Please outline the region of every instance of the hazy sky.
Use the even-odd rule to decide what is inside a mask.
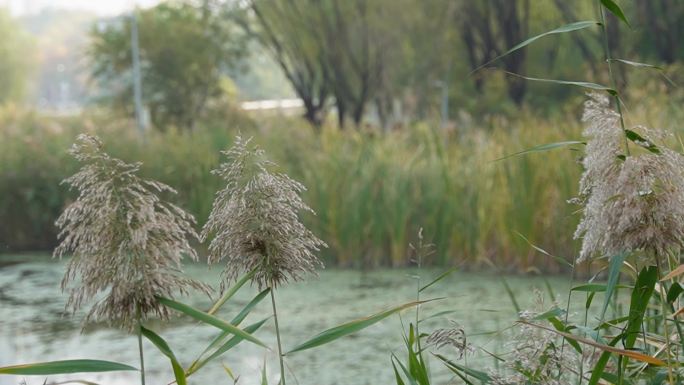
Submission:
[[[64,8],[74,10],[86,10],[97,14],[103,16],[115,15],[126,11],[133,8],[136,3],[140,7],[148,7],[160,2],[160,0],[0,0],[0,6],[8,7],[13,15],[21,15],[29,13],[35,13],[45,8]]]

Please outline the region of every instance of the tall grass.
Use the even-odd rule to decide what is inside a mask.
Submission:
[[[222,187],[220,180],[209,172],[219,164],[219,151],[228,147],[238,130],[266,149],[285,172],[309,187],[304,198],[318,214],[304,218],[307,225],[331,245],[322,255],[328,264],[355,267],[394,266],[406,264],[409,238],[422,226],[439,252],[431,260],[440,265],[463,264],[473,267],[492,266],[502,270],[528,271],[532,270],[555,271],[560,268],[553,260],[536,252],[520,234],[536,245],[570,259],[577,249],[572,234],[578,219],[566,201],[577,194],[576,182],[582,169],[576,162],[581,153],[567,149],[500,160],[496,159],[539,144],[580,138],[576,109],[550,118],[539,118],[523,110],[514,120],[495,116],[478,123],[464,122],[446,130],[425,122],[382,135],[372,132],[342,131],[327,126],[319,136],[298,119],[278,118],[255,122],[234,113],[221,123],[206,124],[193,133],[151,132],[144,143],[129,123],[96,113],[70,118],[51,118],[16,109],[0,110],[0,251],[50,249],[56,240],[53,222],[66,203],[75,196],[58,183],[77,168],[65,151],[79,132],[93,132],[103,138],[111,155],[131,161],[143,161],[142,176],[155,178],[176,188],[180,194],[171,198],[195,215],[201,226],[207,218],[215,192]],[[637,115],[654,127],[672,116],[673,108],[656,100],[652,105],[627,112],[627,118]]]

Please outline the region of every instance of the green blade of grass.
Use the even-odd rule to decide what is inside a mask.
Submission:
[[[419,289],[419,292],[421,292],[433,285],[437,283],[454,272],[459,268],[455,267],[453,268],[448,270],[444,272],[437,277],[432,281]]]
[[[632,291],[629,314],[629,320],[626,328],[624,332],[625,338],[623,341],[624,347],[628,349],[633,348],[641,329],[644,316],[650,299],[653,294],[658,278],[658,274],[656,266],[649,266],[643,268],[637,277],[634,290]]]
[[[520,314],[521,310],[521,308],[517,301],[517,300],[512,290],[512,289],[508,283],[505,278],[502,277],[501,280],[507,294],[516,312],[516,314]]]
[[[614,96],[618,94],[618,93],[615,89],[602,85],[596,83],[580,81],[572,81],[552,79],[537,78],[525,76],[511,72],[507,71],[502,71],[509,75],[521,78],[527,80],[532,81],[574,86],[596,90],[601,91],[605,91]]]
[[[602,309],[600,318],[601,322],[603,321],[609,304],[617,285],[618,285],[620,275],[620,271],[628,253],[621,253],[614,256],[610,259],[608,274],[608,278],[605,291],[604,302]]]
[[[397,362],[411,385],[419,385],[416,381],[412,376],[408,369],[405,366],[394,354],[392,354],[392,358]]]
[[[270,289],[265,289],[254,297],[240,312],[240,313],[231,320],[230,324],[237,326],[241,323],[255,306],[265,298],[265,297],[270,291]],[[192,373],[197,370],[195,368],[207,353],[219,347],[231,333],[224,331],[216,337],[190,366],[187,371]],[[244,330],[249,333],[253,333],[254,332],[249,330],[247,326]],[[223,351],[224,352],[231,348],[232,346]],[[226,342],[221,349],[227,345]]]
[[[580,21],[564,25],[555,29],[533,36],[509,49],[509,50],[489,61],[479,66],[471,72],[471,74],[476,72],[494,62],[518,50],[523,48],[537,40],[543,37],[556,34],[566,33],[583,29],[601,24],[596,21]]]
[[[140,328],[143,335],[158,348],[161,353],[168,357],[171,363],[176,382],[179,385],[186,385],[187,383],[185,372],[168,344],[163,338],[155,333],[149,329],[145,328],[141,326]]]
[[[416,301],[404,304],[381,312],[370,316],[348,322],[343,324],[326,330],[322,332],[285,353],[288,354],[313,348],[333,341],[366,328],[392,315],[408,308],[432,301],[431,299],[424,301]]]
[[[226,302],[247,282],[255,275],[257,269],[254,269],[244,276],[239,280],[225,292],[221,298],[217,301],[207,313],[211,315],[215,314],[222,305]]]
[[[391,360],[391,361],[395,375],[395,378],[397,385],[405,385],[405,383],[402,379],[397,369],[396,365],[394,361],[394,355]]]
[[[120,371],[137,371],[138,369],[128,365],[120,363],[108,361],[84,359],[79,359],[75,360],[69,360],[53,361],[0,367],[0,374],[17,375],[48,375],[78,373],[97,372]]]
[[[483,372],[470,368],[464,366],[456,363],[449,360],[445,357],[439,354],[432,354],[436,357],[450,370],[455,373],[458,371],[474,378],[480,381],[484,384],[488,384],[491,380],[491,377],[487,373]]]
[[[617,62],[621,63],[640,68],[649,68],[659,70],[663,70],[663,68],[659,66],[650,64],[632,61],[624,59],[618,59],[612,58],[608,60],[612,62]]]
[[[624,13],[617,3],[616,3],[612,0],[600,0],[601,4],[609,11],[628,26],[631,28],[631,26],[626,17]]]
[[[613,353],[634,359],[643,362],[659,366],[664,366],[667,364],[658,358],[632,350],[621,349],[613,347],[614,346],[599,343],[592,340],[568,333],[560,331],[541,325],[524,321],[518,321],[519,323],[550,331],[564,337],[575,340],[578,342],[595,347],[606,352]]]
[[[245,339],[239,336],[234,336],[219,347],[210,355],[206,359],[198,360],[191,365],[187,372],[187,375],[193,374],[205,365],[231,349],[237,345]],[[249,333],[253,333],[257,331],[270,317],[268,317],[260,321],[245,327],[244,331]]]
[[[605,292],[608,287],[606,284],[582,284],[571,288],[571,291],[588,292],[594,293],[599,292]],[[631,290],[632,286],[626,285],[616,285],[615,288],[627,288]]]
[[[255,337],[233,325],[226,322],[218,318],[206,313],[187,305],[162,297],[157,297],[161,304],[185,314],[195,319],[218,328],[227,332],[243,338],[260,346],[267,348],[267,345]]]
[[[581,144],[586,145],[586,142],[578,141],[567,141],[565,142],[560,142],[547,144],[542,146],[546,146],[545,148],[539,149],[540,146],[534,147],[530,149],[514,154],[512,154],[501,159],[509,158],[509,157],[526,154],[532,152],[546,151],[549,150],[567,145],[577,144]],[[559,263],[568,267],[572,267],[572,264],[561,257],[554,255],[539,247],[535,245],[526,237],[519,232],[515,231],[516,234],[520,237],[534,249],[543,254],[555,260]]]

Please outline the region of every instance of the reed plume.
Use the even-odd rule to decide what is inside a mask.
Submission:
[[[77,173],[62,182],[79,192],[78,198],[66,208],[55,223],[60,229],[61,244],[54,250],[54,257],[71,256],[62,283],[62,290],[69,290],[68,309],[75,311],[84,303],[100,295],[105,294],[87,314],[85,321],[105,321],[130,329],[152,314],[162,318],[168,318],[168,310],[157,301],[157,296],[171,297],[176,293],[186,294],[191,289],[207,290],[206,286],[182,275],[181,260],[185,255],[196,261],[197,255],[187,238],[198,238],[193,228],[194,218],[182,209],[159,198],[160,193],[176,193],[172,188],[164,184],[137,176],[141,163],[130,164],[109,156],[103,149],[103,144],[97,137],[81,134],[69,151],[83,166]]]
[[[629,155],[623,148],[624,133],[619,126],[619,115],[609,107],[608,97],[594,93],[586,103],[583,120],[587,124],[584,134],[587,139],[586,154],[583,160],[584,172],[580,182],[580,197],[579,202],[583,203],[583,217],[574,236],[583,240],[579,261],[594,257],[610,256],[625,252],[641,250],[650,255],[665,255],[669,252],[676,252],[684,246],[684,158],[681,154],[654,143],[667,137],[667,132],[639,127],[632,128],[633,146],[645,150]]]
[[[315,213],[303,201],[300,196],[306,187],[282,173],[275,173],[271,171],[276,165],[265,158],[264,151],[250,144],[250,140],[237,137],[234,146],[223,153],[228,159],[212,172],[226,181],[226,187],[217,193],[210,216],[202,231],[202,240],[214,235],[209,247],[209,263],[215,263],[225,259],[226,265],[224,272],[225,281],[233,280],[241,274],[255,270],[253,280],[260,288],[267,287],[274,288],[289,281],[301,280],[306,273],[315,273],[317,267],[322,267],[322,263],[313,253],[326,245],[302,224],[298,216],[299,212]]]

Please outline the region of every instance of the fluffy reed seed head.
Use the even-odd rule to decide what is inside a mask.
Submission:
[[[168,311],[157,301],[156,296],[171,297],[175,293],[187,294],[189,289],[208,290],[205,285],[184,277],[181,270],[181,259],[186,255],[195,261],[198,257],[188,241],[188,237],[198,238],[193,228],[194,218],[179,207],[161,200],[157,194],[163,192],[176,193],[170,186],[154,181],[142,179],[136,175],[141,163],[129,164],[105,154],[102,143],[97,137],[81,134],[69,151],[83,166],[78,172],[62,182],[79,191],[78,199],[66,208],[55,224],[61,229],[59,236],[63,242],[54,250],[54,257],[71,255],[61,288],[70,292],[67,308],[75,312],[84,303],[104,293],[104,297],[97,302],[88,313],[85,320],[104,321],[131,329],[139,318],[146,318],[152,313],[162,318],[168,318]]]
[[[575,233],[575,238],[582,238],[582,248],[579,257],[580,261],[593,257],[611,256],[624,252],[640,250],[659,255],[679,250],[684,246],[684,156],[659,145],[658,153],[648,152],[625,156],[623,146],[625,136],[619,125],[619,115],[609,108],[608,97],[598,94],[592,94],[586,104],[583,120],[587,125],[583,135],[588,138],[583,165],[585,170],[580,181],[580,201],[584,204],[583,217]],[[665,137],[667,133],[636,126],[633,131],[637,132],[646,140],[635,144],[646,147],[653,147],[652,143]]]
[[[563,338],[556,334],[528,323],[534,322],[535,317],[544,312],[545,307],[542,293],[535,289],[535,310],[526,310],[519,313],[520,320],[527,321],[515,329],[514,334],[506,345],[511,350],[506,355],[511,357],[504,363],[507,370],[503,373],[491,373],[492,384],[501,385],[536,384],[543,385],[569,385],[573,383],[573,375],[580,363],[580,358],[570,346],[563,347]]]
[[[452,320],[453,327],[449,328],[437,329],[430,334],[426,340],[427,344],[432,346],[437,350],[449,347],[454,349],[458,355],[457,359],[462,359],[466,354],[473,353],[474,351],[473,347],[468,343],[465,331],[459,324]]]
[[[302,224],[298,216],[299,211],[315,212],[301,200],[300,193],[306,190],[302,184],[291,179],[285,174],[271,172],[276,165],[265,158],[264,151],[250,144],[251,139],[245,140],[238,136],[233,147],[223,153],[228,159],[212,172],[226,180],[226,187],[217,193],[210,216],[202,231],[202,240],[214,235],[209,247],[209,262],[214,263],[225,259],[224,281],[221,287],[223,291],[226,281],[235,280],[240,274],[256,270],[252,279],[260,288],[267,287],[274,288],[291,280],[301,280],[305,274],[314,272],[323,264],[313,253],[326,245]]]

